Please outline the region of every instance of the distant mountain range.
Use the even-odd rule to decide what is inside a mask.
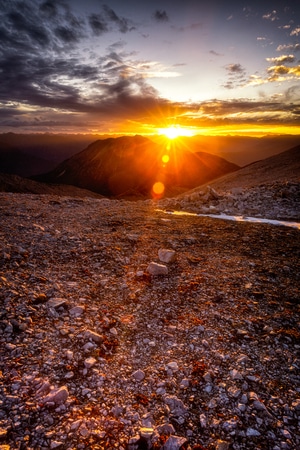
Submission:
[[[78,153],[97,140],[104,140],[110,137],[106,135],[78,134],[28,134],[2,133],[0,137],[0,172],[13,174],[27,177],[51,171],[60,163]],[[178,141],[181,147],[187,148],[192,152],[206,152],[223,158],[239,166],[243,166],[279,153],[300,144],[300,136],[266,136],[261,138],[244,136],[206,136],[198,135],[191,137],[181,137]],[[151,136],[150,138],[155,144],[166,145],[166,139],[162,136]]]
[[[107,138],[94,142],[82,151],[74,155],[70,143],[76,141],[79,148],[87,137],[78,137],[78,141],[66,137],[65,147],[57,136],[49,140],[50,155],[55,155],[54,147],[56,142],[63,154],[71,155],[57,165],[52,161],[53,170],[46,170],[44,174],[34,176],[30,179],[15,175],[14,169],[32,162],[31,155],[36,167],[44,165],[38,157],[38,151],[32,155],[26,153],[29,147],[38,150],[39,142],[45,145],[43,155],[47,154],[45,136],[41,137],[33,136],[23,143],[26,151],[22,152],[20,135],[7,134],[8,141],[1,145],[1,138],[0,134],[0,191],[26,193],[59,195],[100,198],[104,195],[116,198],[144,199],[148,197],[153,181],[163,181],[167,187],[163,197],[174,197],[201,186],[209,185],[218,188],[249,187],[277,181],[284,183],[288,181],[300,183],[300,164],[299,145],[290,149],[241,168],[217,156],[201,151],[197,151],[196,140],[173,140],[168,146],[162,138],[154,140],[139,136],[131,137]],[[15,148],[18,141],[20,149]],[[16,144],[11,143],[11,136]],[[165,154],[170,158],[168,162]],[[193,142],[195,146],[189,145]]]
[[[27,177],[54,169],[59,163],[75,154],[97,139],[97,136],[89,135],[39,134],[25,134],[5,133],[0,135],[0,172],[9,174],[13,174]]]
[[[179,144],[177,140],[171,141],[166,145],[166,140],[163,145],[141,136],[118,137],[95,141],[84,150],[64,161],[53,170],[45,174],[32,177],[37,182],[71,185],[92,191],[108,197],[127,198],[150,197],[152,186],[157,182],[161,182],[165,187],[165,195],[173,196],[185,190],[194,188],[200,185],[225,174],[238,170],[239,166],[228,161],[221,157],[204,152],[192,152],[184,146]]]

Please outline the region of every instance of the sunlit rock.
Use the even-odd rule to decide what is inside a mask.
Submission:
[[[147,272],[151,275],[155,276],[160,275],[166,275],[168,274],[168,270],[167,266],[153,262],[152,262],[148,265],[147,270]]]
[[[158,255],[161,262],[170,263],[176,260],[176,253],[174,250],[160,248],[158,252]]]
[[[43,403],[46,404],[52,403],[56,405],[58,405],[64,403],[65,403],[68,398],[69,394],[68,390],[66,386],[63,386],[62,388],[56,389],[51,392],[43,399]]]

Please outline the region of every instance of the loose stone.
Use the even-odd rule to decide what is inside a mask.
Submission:
[[[170,263],[176,260],[176,252],[173,250],[165,249],[161,248],[160,250],[159,248],[158,254],[160,261],[166,263]]]
[[[143,380],[145,377],[145,372],[139,369],[135,371],[132,375],[132,376],[135,380],[139,382]]]
[[[187,441],[185,438],[176,436],[170,436],[162,448],[162,450],[179,450]]]
[[[96,364],[97,360],[95,358],[91,357],[90,357],[86,359],[85,358],[84,364],[87,369],[91,368],[92,367]]]
[[[51,392],[43,399],[43,403],[45,404],[49,403],[53,403],[57,405],[64,403],[65,403],[68,398],[69,394],[68,390],[66,386],[63,386],[62,388],[56,389]]]
[[[162,275],[166,275],[168,274],[168,270],[167,266],[153,262],[152,262],[148,265],[147,270],[147,271],[150,275],[157,276]]]
[[[52,308],[56,309],[67,304],[67,299],[61,298],[51,298],[47,303],[50,308]]]
[[[100,335],[97,333],[90,330],[86,330],[84,334],[85,338],[89,339],[97,343],[97,344],[102,343],[104,339],[102,335]]]

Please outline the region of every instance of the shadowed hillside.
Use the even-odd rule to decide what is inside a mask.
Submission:
[[[171,141],[169,145],[160,145],[142,136],[124,137],[96,141],[84,150],[60,164],[52,171],[46,174],[34,177],[35,180],[50,183],[68,184],[87,189],[108,196],[124,197],[141,195],[149,197],[153,184],[158,181],[164,183],[168,195],[176,195],[180,189],[184,190],[193,188],[227,173],[237,170],[238,166],[220,157],[203,152],[191,152],[186,148],[177,146],[176,142]]]

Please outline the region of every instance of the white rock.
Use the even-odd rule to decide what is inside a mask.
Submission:
[[[242,380],[243,378],[243,377],[239,371],[235,369],[234,369],[230,371],[231,378],[234,380]]]
[[[164,395],[166,392],[165,388],[161,387],[160,387],[156,390],[156,394],[159,395]]]
[[[216,444],[216,445],[215,449],[218,450],[228,450],[229,448],[229,443],[225,441],[219,440],[218,440]]]
[[[255,429],[252,428],[248,428],[246,432],[246,435],[249,437],[257,437],[261,435],[260,432],[259,432]]]
[[[80,419],[72,423],[71,424],[70,429],[73,431],[77,430],[81,424],[82,420]]]
[[[78,317],[84,313],[85,309],[85,307],[83,306],[78,306],[80,305],[73,307],[69,312],[71,316]]]
[[[242,404],[246,404],[248,403],[248,399],[247,394],[243,394],[240,401]]]
[[[139,369],[135,371],[132,375],[132,376],[135,380],[140,382],[141,381],[145,378],[145,372]]]
[[[173,436],[170,436],[167,440],[165,444],[163,445],[162,450],[179,450],[183,444],[184,444],[188,441],[183,437]]]
[[[203,376],[203,379],[208,383],[212,382],[211,372],[210,374],[210,372],[206,372]]]
[[[147,272],[151,275],[155,276],[162,275],[166,275],[168,274],[168,270],[167,266],[153,262],[152,262],[148,265],[147,270]]]
[[[61,447],[63,444],[63,442],[57,441],[52,441],[50,445],[51,450],[52,449],[55,449]]]
[[[167,362],[167,367],[171,369],[173,371],[178,371],[179,369],[177,362],[169,362],[168,364]]]
[[[258,400],[256,400],[253,402],[253,406],[256,410],[261,411],[267,411],[267,410],[264,404]]]
[[[89,352],[94,349],[96,348],[95,344],[91,342],[87,342],[83,347],[84,352]]]
[[[200,424],[202,428],[206,428],[207,426],[207,420],[205,414],[201,413],[199,418],[200,420]]]
[[[140,433],[141,437],[142,437],[146,439],[150,439],[154,432],[154,429],[151,427],[141,427],[140,429]]]
[[[285,439],[292,439],[292,437],[289,431],[285,429],[282,429],[281,432]]]
[[[103,341],[103,336],[98,334],[99,333],[94,332],[90,330],[86,330],[84,334],[85,338],[89,339],[97,343],[102,343]]]
[[[173,250],[160,248],[158,252],[158,255],[161,262],[170,263],[176,260],[176,252]]]
[[[111,334],[113,334],[115,336],[119,335],[118,334],[117,329],[114,327],[109,330]]]
[[[248,356],[243,354],[242,356],[241,354],[237,360],[237,363],[245,363],[249,361],[251,359]]]
[[[183,416],[187,413],[187,409],[181,400],[175,396],[166,396],[164,400],[165,400],[165,402],[168,406],[172,414],[177,417]]]
[[[172,424],[166,423],[158,426],[157,427],[157,431],[158,431],[160,435],[171,435],[175,433],[175,430]]]
[[[53,403],[57,405],[64,403],[65,403],[68,398],[69,394],[68,390],[66,386],[63,386],[62,388],[56,389],[51,392],[43,399],[43,403],[47,404],[48,403]]]
[[[69,361],[73,359],[74,356],[73,351],[69,350],[67,350],[66,353],[66,357]]]
[[[87,369],[91,368],[92,367],[96,364],[97,360],[93,357],[88,357],[90,358],[85,359],[84,364]]]
[[[188,388],[190,383],[188,379],[183,379],[180,384],[180,388],[184,389]]]
[[[51,308],[58,308],[67,304],[67,299],[61,298],[51,298],[47,303],[47,305]]]

